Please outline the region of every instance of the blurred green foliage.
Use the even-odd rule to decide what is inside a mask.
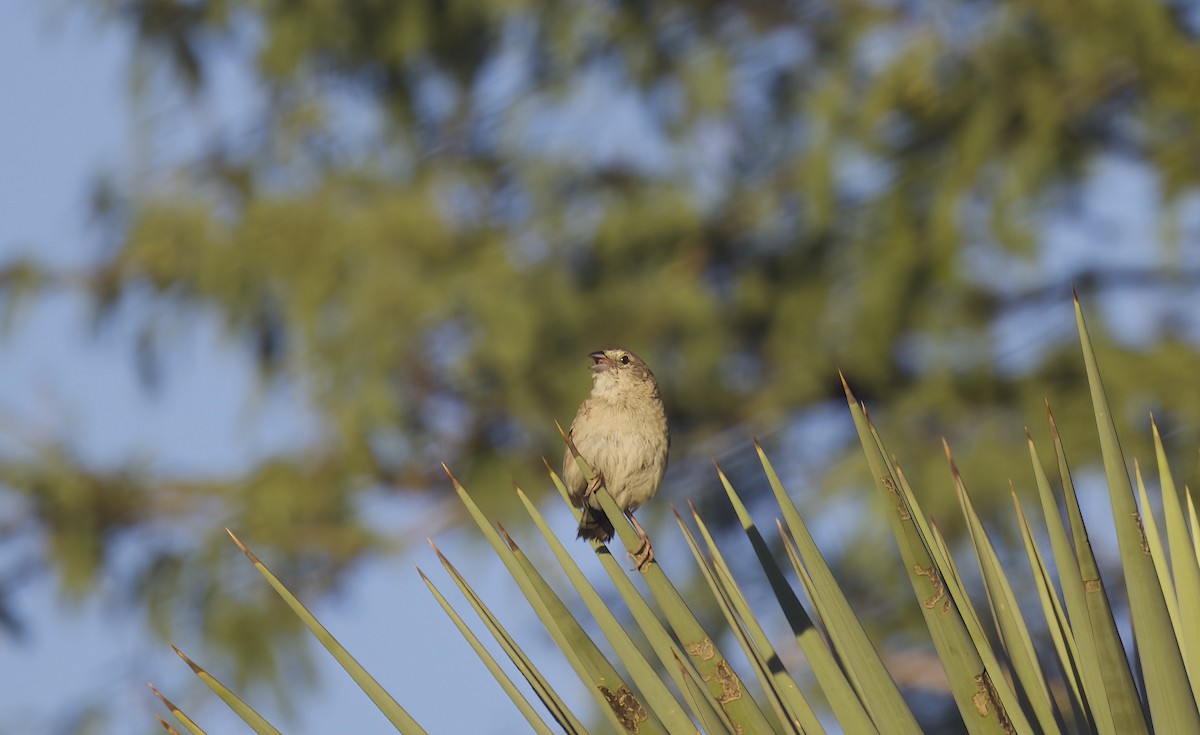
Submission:
[[[449,461],[472,488],[504,488],[541,453],[559,457],[552,419],[566,420],[587,390],[586,352],[616,343],[641,352],[660,377],[671,417],[677,466],[718,430],[738,425],[763,434],[788,424],[802,407],[840,397],[839,367],[871,406],[898,454],[913,461],[915,486],[947,485],[933,438],[949,436],[964,473],[976,478],[980,509],[1003,501],[1009,477],[1028,484],[1022,428],[1052,395],[1068,450],[1078,462],[1095,456],[1092,423],[1072,334],[1069,281],[1097,300],[1121,286],[1188,288],[1196,284],[1174,239],[1178,201],[1200,181],[1199,19],[1185,3],[1039,0],[937,4],[869,2],[529,2],[525,0],[75,0],[137,35],[134,105],[144,110],[172,86],[203,102],[221,63],[233,63],[256,81],[259,98],[248,119],[213,124],[201,150],[183,163],[98,190],[96,211],[112,245],[108,258],[83,279],[102,319],[133,293],[153,292],[161,309],[145,315],[144,358],[171,344],[157,324],[167,314],[215,314],[244,345],[265,379],[299,385],[322,429],[319,444],[222,482],[95,473],[58,448],[7,466],[5,484],[32,498],[66,585],[79,592],[95,584],[107,539],[156,519],[185,519],[214,498],[223,509],[202,554],[173,550],[149,565],[138,586],[166,620],[181,598],[163,595],[184,575],[224,584],[207,550],[225,523],[302,567],[314,587],[329,587],[348,564],[380,545],[353,511],[355,499],[366,488],[440,488],[438,461]],[[1161,187],[1162,232],[1147,232],[1144,268],[1086,258],[1068,274],[1041,275],[1042,224],[1071,207],[1098,159],[1115,156],[1151,170]],[[1200,387],[1186,325],[1166,325],[1160,340],[1133,349],[1113,344],[1096,331],[1122,435],[1137,438],[1151,408],[1175,452],[1200,444]],[[1027,368],[1005,369],[996,348],[997,325],[1022,313],[1029,331]],[[17,262],[0,274],[7,301],[63,282]],[[829,456],[823,490],[837,491],[856,450],[847,444],[843,460]],[[1144,438],[1127,452],[1150,457]]]

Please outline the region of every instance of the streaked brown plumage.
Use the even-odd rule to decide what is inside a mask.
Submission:
[[[656,493],[663,479],[668,459],[669,435],[665,411],[654,375],[640,358],[626,350],[615,348],[592,353],[593,392],[580,405],[569,434],[574,445],[596,474],[593,478],[585,477],[569,449],[565,452],[563,478],[575,506],[583,509],[577,537],[605,541],[612,537],[613,525],[593,495],[601,479],[620,508],[630,517],[643,540],[643,548],[634,553],[640,570],[653,556],[648,539],[632,514]]]

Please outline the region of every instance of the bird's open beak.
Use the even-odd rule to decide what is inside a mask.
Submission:
[[[594,363],[591,369],[594,372],[600,372],[609,369],[613,364],[610,358],[606,355],[604,351],[596,351],[589,354],[589,357],[593,358]]]

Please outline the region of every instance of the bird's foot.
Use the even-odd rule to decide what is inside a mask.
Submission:
[[[602,473],[598,470],[594,470],[592,477],[586,489],[586,495],[589,496],[594,495],[599,489],[604,482]]]
[[[633,525],[641,541],[637,549],[629,553],[636,565],[636,571],[643,572],[655,558],[651,543],[648,535],[634,516],[631,511],[626,511],[626,515]]]
[[[642,542],[637,549],[629,554],[635,562],[635,570],[639,572],[643,572],[655,558],[653,549],[648,538],[643,537]]]

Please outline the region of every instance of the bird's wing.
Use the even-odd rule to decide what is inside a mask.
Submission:
[[[577,508],[580,507],[587,484],[587,481],[568,445],[564,450],[563,471],[563,482]],[[568,437],[574,443],[579,434],[579,428],[581,424],[586,424],[590,413],[590,402],[586,399],[580,406],[568,432]]]

